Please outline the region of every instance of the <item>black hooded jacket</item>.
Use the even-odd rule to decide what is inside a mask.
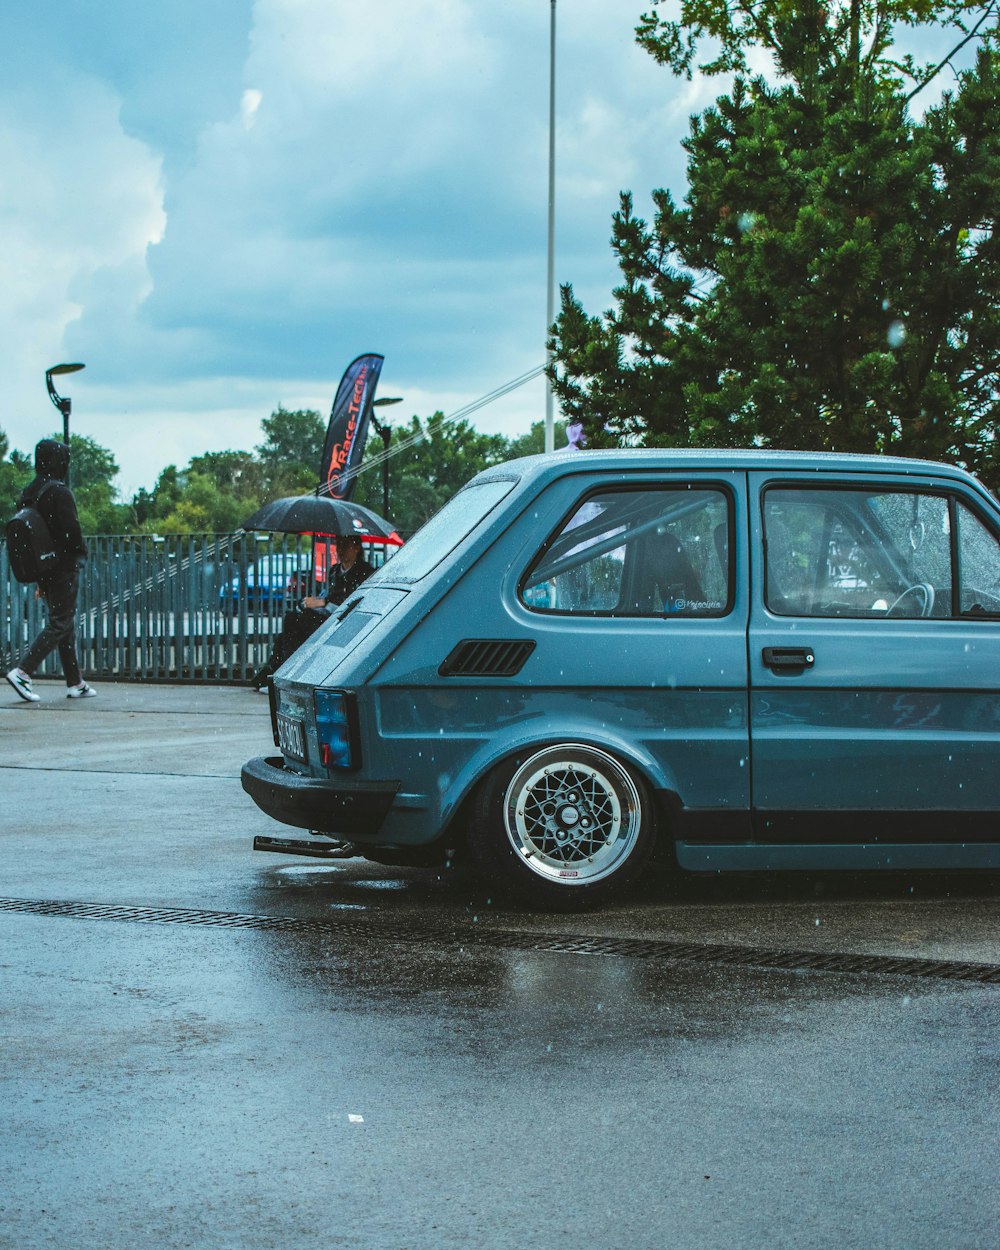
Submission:
[[[326,597],[327,605],[341,605],[375,570],[362,555],[358,555],[350,569],[345,571],[339,563],[334,566],[330,573]]]
[[[44,518],[60,551],[60,557],[54,573],[71,571],[79,559],[87,557],[87,549],[80,526],[74,497],[66,481],[69,462],[69,447],[62,442],[45,438],[36,445],[35,454],[36,476],[21,494],[19,506],[33,505]]]

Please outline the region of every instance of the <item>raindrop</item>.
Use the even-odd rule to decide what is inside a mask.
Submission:
[[[745,233],[752,229],[756,222],[756,214],[750,211],[745,211],[739,215],[738,222],[738,227],[741,232]]]
[[[905,1006],[909,1006],[911,1002],[911,999],[909,995],[904,995],[901,1003]]]
[[[906,336],[906,331],[903,322],[899,320],[895,320],[890,325],[887,332],[887,342],[889,347],[893,350],[897,350],[902,346]]]

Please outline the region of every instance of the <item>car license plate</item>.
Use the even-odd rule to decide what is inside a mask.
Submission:
[[[302,761],[306,761],[306,745],[303,721],[279,713],[277,717],[277,730],[280,748],[285,755]]]

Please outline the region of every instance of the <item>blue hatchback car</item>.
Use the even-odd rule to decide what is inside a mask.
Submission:
[[[428,863],[464,846],[485,875],[534,905],[559,908],[592,904],[635,881],[661,842],[686,870],[1000,868],[1000,506],[968,473],[945,465],[888,458],[752,451],[563,452],[511,462],[480,474],[351,597],[276,675],[271,695],[277,756],[248,761],[242,784],[263,811],[314,836],[275,844],[307,854],[324,845],[316,833],[349,839],[375,860]]]

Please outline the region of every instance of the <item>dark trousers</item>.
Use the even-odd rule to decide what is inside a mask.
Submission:
[[[310,635],[329,619],[328,614],[310,608],[296,607],[285,613],[283,617],[281,633],[276,640],[269,658],[263,667],[256,672],[251,680],[251,684],[262,687],[268,679]]]
[[[79,685],[81,677],[76,651],[76,611],[79,583],[79,570],[75,567],[71,570],[57,574],[38,585],[45,599],[48,616],[47,623],[34,640],[20,662],[20,668],[31,677],[49,653],[57,647],[67,686]]]

